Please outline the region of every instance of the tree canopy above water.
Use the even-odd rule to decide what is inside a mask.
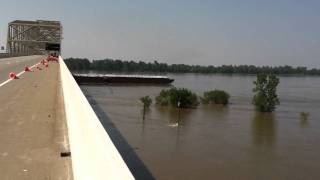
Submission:
[[[218,104],[227,105],[229,102],[230,95],[226,92],[222,90],[216,90],[218,89],[210,91],[204,92],[204,94],[202,98],[201,96],[201,100],[203,104]]]
[[[253,91],[255,94],[253,98],[253,103],[259,111],[264,112],[270,112],[275,110],[275,106],[279,104],[280,103],[276,92],[277,91],[277,87],[279,83],[279,79],[276,75],[272,74],[259,74],[257,75],[257,79],[258,80],[254,81],[255,89],[254,87]]]
[[[176,87],[172,88],[167,90],[166,89],[162,90],[158,96],[156,98],[156,102],[158,105],[165,106],[170,105],[174,107],[185,108],[193,108],[198,106],[199,104],[198,98],[196,94],[187,89],[183,88],[174,88]]]
[[[258,74],[262,73],[273,74],[282,74],[313,75],[320,75],[320,69],[309,69],[305,67],[279,66],[274,67],[268,66],[260,66],[260,67],[252,65],[239,65],[205,66],[196,65],[176,64],[159,63],[158,61],[149,62],[137,61],[139,62],[131,61],[115,60],[111,59],[97,60],[90,61],[84,58],[68,58],[64,60],[70,70],[93,70],[97,71],[118,72],[139,72],[162,73],[212,73],[235,74]]]

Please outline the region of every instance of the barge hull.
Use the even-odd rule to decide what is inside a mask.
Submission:
[[[125,84],[123,83],[130,84],[169,84],[173,82],[175,80],[165,77],[139,77],[132,77],[112,76],[113,77],[105,76],[91,76],[77,75],[73,75],[76,81],[79,85],[97,85],[116,84]]]

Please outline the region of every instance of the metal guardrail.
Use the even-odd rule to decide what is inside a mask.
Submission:
[[[122,180],[128,180],[135,179],[107,133],[100,122],[97,116],[71,74],[61,57],[59,57],[62,86],[68,129],[69,140],[71,152],[73,174],[74,180],[103,180],[107,179]]]

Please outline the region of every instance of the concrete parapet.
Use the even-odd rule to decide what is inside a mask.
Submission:
[[[63,93],[68,128],[69,140],[71,152],[73,175],[75,180],[97,180],[114,179],[118,180],[135,179],[113,143],[108,134],[103,127],[95,113],[65,64],[61,56],[59,59]]]
[[[5,53],[0,53],[0,59],[3,58],[17,57],[22,56],[27,56],[30,54],[24,53],[11,53],[13,54]]]

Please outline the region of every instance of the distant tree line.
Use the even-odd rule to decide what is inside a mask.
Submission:
[[[320,69],[308,69],[305,67],[277,66],[275,67],[267,66],[241,65],[204,66],[196,65],[176,64],[160,63],[156,61],[152,62],[148,62],[138,61],[139,62],[131,61],[115,60],[111,59],[97,60],[90,61],[84,58],[67,58],[65,61],[70,70],[93,70],[97,71],[120,72],[137,72],[170,73],[213,73],[236,74],[258,74],[262,73],[271,74],[287,74],[310,75],[320,75]]]

